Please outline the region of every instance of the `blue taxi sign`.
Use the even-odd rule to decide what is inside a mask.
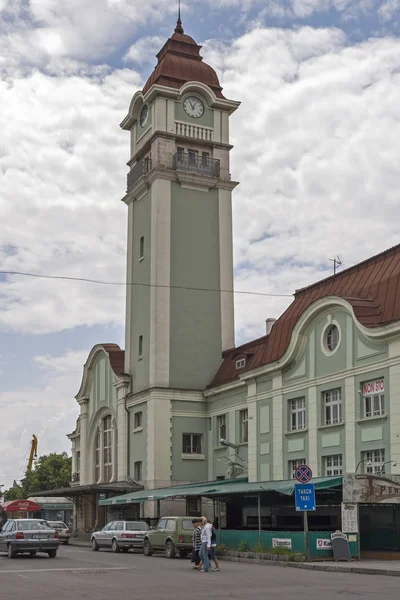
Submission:
[[[301,484],[297,483],[295,486],[295,499],[296,511],[311,511],[316,510],[315,490],[315,486],[311,483]]]

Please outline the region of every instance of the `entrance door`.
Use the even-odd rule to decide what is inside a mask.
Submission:
[[[393,551],[400,550],[400,513],[396,506],[391,504],[367,504],[359,506],[360,530],[360,547],[361,551]]]

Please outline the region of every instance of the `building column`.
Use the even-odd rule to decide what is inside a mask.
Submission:
[[[284,470],[283,465],[284,454],[283,449],[283,407],[282,380],[282,375],[279,374],[273,377],[273,384],[272,386],[274,394],[272,400],[272,425],[273,447],[273,477],[270,479],[277,480],[287,479],[283,474]]]
[[[99,479],[100,482],[104,481],[104,423],[103,419],[101,419],[98,427],[100,438],[100,450],[99,463],[100,467],[99,472],[100,472]],[[97,432],[95,435],[95,443],[96,445]],[[96,480],[95,483],[99,483]]]
[[[81,454],[80,477],[80,484],[84,485],[88,483],[88,469],[89,459],[87,446],[88,430],[88,406],[89,398],[83,398],[79,401],[81,413],[79,418],[80,426],[80,450]]]
[[[308,405],[307,409],[308,421],[308,456],[306,458],[314,476],[319,476],[318,461],[317,434],[318,423],[317,418],[318,413],[317,406],[317,391],[316,387],[310,387],[308,393]]]
[[[385,382],[385,389],[388,384],[389,390],[389,396],[385,395],[385,403],[389,400],[390,406],[390,417],[389,421],[390,429],[390,454],[389,459],[397,462],[395,467],[393,463],[389,466],[392,474],[400,474],[400,364],[397,364],[389,367],[389,382]],[[386,407],[385,413],[388,409]]]
[[[247,402],[248,410],[248,479],[250,483],[258,480],[258,457],[259,453],[258,434],[257,409],[256,386],[256,381],[252,380],[248,384]]]
[[[358,400],[358,394],[355,389],[355,377],[353,376],[345,379],[344,401],[345,405],[345,414],[344,418],[345,422],[345,452],[346,460],[344,465],[343,463],[343,471],[349,473],[354,473],[356,468],[356,451],[355,430],[356,408],[356,396]]]
[[[126,396],[129,390],[129,380],[118,381],[115,385],[117,397],[117,425],[118,431],[117,458],[117,481],[128,481],[128,465],[129,431],[128,414],[126,408]]]

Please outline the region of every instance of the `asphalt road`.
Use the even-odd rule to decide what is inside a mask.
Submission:
[[[263,597],[269,600],[328,600],[360,597],[364,599],[379,600],[399,599],[399,578],[379,576],[308,571],[299,569],[225,562],[221,563],[221,571],[202,574],[192,570],[188,560],[178,559],[169,560],[161,556],[145,557],[138,553],[116,554],[106,551],[94,552],[84,547],[60,547],[57,558],[19,556],[11,560],[0,554],[0,600],[78,600],[82,599],[110,600],[139,599],[157,600],[220,599],[258,600]]]

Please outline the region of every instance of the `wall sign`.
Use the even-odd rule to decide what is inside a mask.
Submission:
[[[283,547],[288,549],[292,549],[292,540],[289,538],[274,538],[273,537],[272,542],[273,547]]]
[[[326,539],[322,538],[324,539],[317,539],[316,542],[316,546],[318,550],[332,550],[332,542],[330,539]]]
[[[373,381],[367,382],[363,384],[363,396],[368,396],[374,394],[383,394],[384,392],[384,379],[380,379]]]
[[[342,503],[341,507],[342,523],[342,532],[349,533],[358,533],[358,508],[357,504],[353,503]]]

